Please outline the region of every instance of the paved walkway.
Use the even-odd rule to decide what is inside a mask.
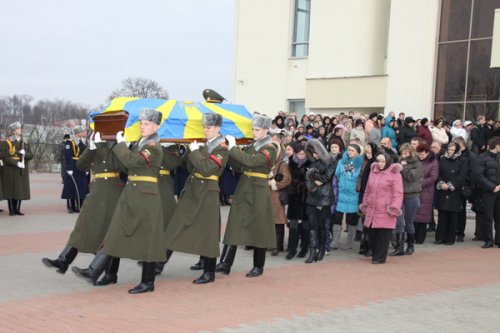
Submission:
[[[251,280],[244,276],[252,264],[252,253],[239,249],[231,276],[217,275],[215,283],[199,286],[190,282],[200,274],[187,268],[197,260],[197,256],[175,253],[163,274],[157,279],[155,292],[141,295],[129,295],[126,291],[140,280],[140,270],[134,261],[122,260],[118,284],[107,287],[95,287],[80,280],[70,271],[63,275],[45,267],[40,261],[43,256],[56,257],[64,246],[77,215],[65,213],[65,202],[59,198],[61,187],[59,175],[32,174],[32,200],[23,202],[24,217],[9,217],[6,212],[0,213],[0,332],[259,332],[385,332],[390,331],[413,332],[496,332],[500,326],[500,249],[480,249],[481,243],[471,241],[473,222],[468,224],[466,242],[452,246],[439,246],[428,243],[418,246],[415,255],[389,259],[386,265],[371,265],[370,260],[356,254],[356,250],[336,250],[321,263],[306,265],[301,259],[285,260],[283,255],[267,258],[265,275]],[[73,265],[87,266],[92,255],[80,254]],[[227,218],[228,208],[223,207],[223,222]],[[1,207],[7,210],[3,201]]]

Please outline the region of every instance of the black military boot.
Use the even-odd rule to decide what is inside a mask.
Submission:
[[[76,211],[76,203],[75,199],[68,199],[69,204],[68,213],[75,213]]]
[[[266,249],[264,248],[259,248],[255,247],[254,249],[253,258],[254,267],[246,274],[246,277],[256,277],[262,275],[265,262],[266,254]]]
[[[131,289],[127,292],[131,294],[136,294],[154,291],[155,269],[155,262],[144,262],[142,268],[142,272],[141,283]]]
[[[14,199],[9,199],[7,200],[8,204],[9,212],[9,216],[13,216],[17,214],[15,214],[15,209],[12,207],[14,207],[13,204]]]
[[[94,285],[101,286],[118,283],[117,282],[117,274],[119,267],[120,262],[120,258],[112,257],[111,258],[110,262],[108,266],[105,270],[105,275],[98,281],[94,283]]]
[[[407,250],[405,251],[405,255],[410,255],[414,253],[414,252],[415,234],[407,234]]]
[[[318,234],[316,230],[310,230],[309,233],[309,256],[305,261],[305,263],[312,263],[317,261],[318,253],[319,253],[318,244]]]
[[[53,267],[58,268],[57,272],[63,274],[67,271],[68,267],[73,261],[78,254],[78,250],[75,248],[67,245],[60,254],[57,259],[53,260],[47,258],[43,258],[42,261],[47,267]]]
[[[200,256],[199,261],[195,264],[191,266],[190,265],[190,270],[200,270],[204,269],[204,257],[202,256]]]
[[[221,259],[220,263],[216,265],[215,272],[220,272],[229,276],[231,268],[233,264],[237,249],[237,246],[233,245],[224,245],[221,257]]]
[[[71,269],[76,275],[87,279],[95,285],[99,277],[109,265],[109,263],[112,257],[107,256],[101,249],[95,256],[88,268],[84,269],[79,268],[75,266]]]
[[[16,204],[15,214],[21,216],[26,215],[20,211],[21,207],[21,204],[22,200],[18,200],[17,199]]]
[[[405,254],[404,247],[404,233],[397,233],[396,236],[396,245],[395,249],[391,254],[390,252],[389,256],[400,256]]]
[[[215,274],[216,258],[203,257],[204,259],[204,272],[200,277],[193,281],[194,284],[204,284],[212,282],[214,282],[215,276]]]
[[[231,204],[230,200],[229,202],[230,198],[230,195],[226,194],[225,196],[224,194],[224,201],[225,205],[230,206]]]
[[[167,250],[166,253],[166,261],[162,262],[156,262],[155,265],[155,273],[156,275],[160,275],[163,271],[164,267],[168,262],[173,252],[172,250]]]

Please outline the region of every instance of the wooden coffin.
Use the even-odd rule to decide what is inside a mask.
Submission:
[[[129,114],[124,111],[119,111],[117,112],[113,112],[105,113],[94,116],[94,130],[101,133],[101,138],[108,141],[114,141],[116,138],[116,133],[119,131],[124,131]]]

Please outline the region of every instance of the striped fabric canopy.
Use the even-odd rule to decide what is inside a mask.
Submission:
[[[129,115],[126,125],[125,134],[126,141],[137,141],[140,137],[140,124],[138,120],[138,115],[141,109],[146,108],[156,109],[163,114],[162,121],[158,133],[160,138],[174,141],[177,139],[196,139],[203,140],[205,137],[202,124],[201,125],[202,114],[211,113],[219,114],[223,117],[223,121],[221,129],[221,134],[226,135],[231,135],[238,139],[251,139],[253,135],[251,123],[252,117],[251,113],[243,105],[209,103],[146,98],[124,97],[119,97],[112,100],[110,104],[103,109],[100,113],[105,113],[121,111],[127,111]],[[91,118],[91,126],[93,126],[93,121]]]

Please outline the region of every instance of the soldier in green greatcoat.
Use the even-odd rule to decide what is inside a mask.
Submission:
[[[14,122],[7,127],[12,136],[5,139],[3,146],[3,159],[4,167],[2,175],[3,198],[8,200],[9,216],[18,215],[24,215],[20,210],[22,200],[30,200],[29,169],[29,162],[33,157],[29,143],[25,142],[22,137],[22,126],[20,122]]]
[[[163,158],[161,168],[160,166],[159,185],[160,195],[162,203],[163,212],[164,230],[166,230],[170,222],[176,208],[176,201],[174,195],[174,186],[173,179],[171,176],[171,171],[176,169],[181,162],[179,145],[172,143],[161,143],[163,151]],[[164,266],[168,261],[172,253],[172,250],[166,250],[166,261],[156,263],[155,273],[158,275],[163,271]]]
[[[57,272],[64,274],[79,252],[88,253],[97,253],[107,232],[118,200],[121,194],[124,184],[119,175],[124,168],[113,153],[112,148],[115,143],[101,140],[100,132],[96,132],[89,142],[89,146],[77,160],[76,167],[82,171],[90,171],[91,177],[90,191],[85,200],[67,244],[56,260],[45,258],[41,260],[46,266],[58,268]],[[116,282],[117,278],[116,274],[119,264],[119,258],[113,258],[103,279],[95,283],[99,285],[103,285]]]
[[[187,167],[190,175],[180,196],[177,208],[166,231],[166,247],[170,250],[199,255],[203,257],[203,263],[204,273],[192,283],[203,284],[214,281],[216,260],[220,253],[219,246],[220,239],[221,221],[218,180],[224,169],[228,159],[228,152],[225,139],[219,132],[222,124],[222,116],[215,114],[204,114],[202,120],[205,135],[207,140],[203,148],[195,141],[189,145],[190,151],[187,157]]]
[[[277,157],[277,147],[273,144],[268,132],[271,125],[271,118],[255,114],[252,122],[254,141],[242,150],[235,146],[235,137],[225,136],[228,141],[230,159],[229,163],[234,171],[239,170],[243,172],[239,180],[231,207],[223,241],[224,245],[221,261],[217,266],[216,271],[229,274],[236,252],[237,245],[253,246],[254,250],[253,259],[253,267],[245,276],[254,277],[262,275],[265,262],[266,249],[276,248],[276,242],[274,224],[274,213],[270,195],[270,189],[268,185],[268,177]]]
[[[162,156],[163,152],[156,133],[162,120],[162,114],[154,109],[142,109],[139,114],[141,138],[129,151],[121,131],[116,134],[117,143],[113,148],[113,152],[128,171],[128,181],[120,196],[107,233],[103,242],[103,247],[96,255],[87,270],[74,267],[72,269],[76,274],[95,282],[113,257],[127,258],[135,260],[143,261],[141,282],[135,287],[128,291],[132,294],[154,291],[155,269],[155,262],[166,261],[165,249],[164,226],[162,205],[158,183],[159,172],[162,162]]]

